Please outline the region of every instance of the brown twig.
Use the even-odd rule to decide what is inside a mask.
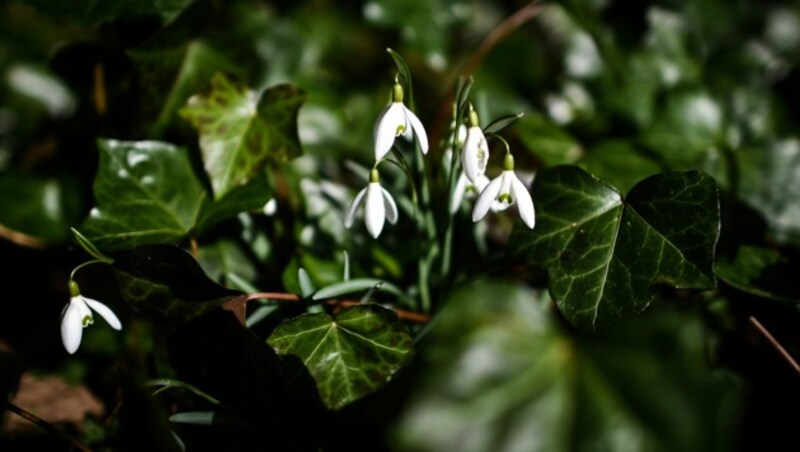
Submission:
[[[302,300],[297,294],[277,292],[259,292],[245,295],[236,298],[226,303],[225,308],[233,312],[243,322],[243,312],[247,302],[256,299],[267,299],[297,302]],[[429,315],[417,312],[396,308],[391,308],[401,320],[417,323],[427,323],[430,319]],[[362,304],[360,301],[352,300],[339,300],[334,299],[324,301],[324,304],[329,306],[350,307]]]
[[[93,77],[94,81],[94,94],[93,99],[97,113],[102,116],[106,113],[107,107],[107,98],[105,84],[104,66],[100,63],[94,65]]]
[[[462,76],[469,77],[493,48],[515,30],[523,24],[537,16],[542,11],[541,2],[537,0],[532,2],[509,17],[494,29],[483,41],[476,51],[470,57],[461,72]]]
[[[43,249],[47,247],[47,243],[39,238],[9,229],[1,224],[0,227],[0,238],[4,238],[18,245],[38,249]]]
[[[59,427],[48,422],[7,400],[4,405],[6,409],[16,414],[41,428],[50,434],[58,437],[62,439],[73,447],[81,451],[91,452],[91,449],[75,438],[71,436]]]
[[[750,316],[749,320],[756,328],[767,340],[783,357],[794,369],[800,375],[800,366],[796,360],[792,356],[774,337],[754,316]]]

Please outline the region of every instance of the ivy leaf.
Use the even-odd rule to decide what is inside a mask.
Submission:
[[[194,0],[105,0],[101,1],[93,0],[73,0],[69,2],[55,2],[47,0],[17,0],[21,3],[32,6],[43,13],[62,20],[69,19],[87,25],[108,21],[121,17],[132,17],[154,15],[158,15],[167,19],[172,18],[189,5]]]
[[[168,245],[143,245],[132,250],[113,254],[114,262],[112,266],[116,282],[124,299],[131,307],[171,324],[182,324],[221,305],[241,293],[224,287],[211,280],[204,272],[196,260],[183,249]]]
[[[719,235],[720,221],[717,187],[711,177],[696,171],[660,174],[646,179],[633,187],[626,200],[615,189],[577,167],[561,166],[543,171],[536,179],[533,190],[537,211],[537,227],[533,230],[515,229],[514,241],[519,244],[518,253],[530,263],[547,269],[550,276],[550,292],[562,312],[570,322],[581,328],[593,328],[645,310],[658,297],[657,284],[667,284],[677,288],[696,289],[714,288],[715,282],[712,266],[714,249]]]
[[[158,137],[162,136],[191,95],[205,88],[214,74],[223,71],[236,73],[236,66],[224,56],[203,40],[196,39],[185,42],[176,47],[154,48],[146,48],[130,51],[129,55],[136,66],[143,89],[142,98],[146,118],[155,118],[147,131],[150,136]]]
[[[800,290],[793,281],[798,273],[798,268],[781,255],[778,251],[749,245],[742,245],[733,260],[723,259],[716,263],[715,270],[718,277],[731,286],[737,289],[754,295],[787,302],[800,303]]]
[[[113,140],[99,140],[100,160],[98,173],[94,185],[94,192],[97,205],[84,223],[81,232],[101,249],[112,251],[127,250],[146,243],[178,243],[196,228],[202,233],[216,223],[241,211],[259,208],[267,201],[270,192],[263,178],[231,192],[218,202],[211,201],[194,172],[185,149],[161,142],[153,141],[126,142]]]
[[[457,291],[436,318],[419,359],[419,378],[408,386],[414,388],[395,437],[399,450],[420,451],[455,450],[463,451],[512,450],[559,452],[582,450],[673,451],[731,450],[738,413],[738,388],[734,379],[713,373],[707,362],[705,329],[700,319],[666,311],[655,311],[613,331],[570,337],[549,312],[549,300],[540,293],[517,285],[482,282]]]
[[[301,360],[314,380],[322,400],[330,409],[339,409],[351,402],[379,389],[385,384],[395,371],[402,367],[410,356],[412,348],[412,339],[394,313],[375,305],[364,305],[347,309],[334,318],[326,314],[306,314],[285,322],[278,326],[267,341],[281,355],[293,355]]]
[[[268,162],[279,162],[301,154],[296,123],[298,111],[305,98],[305,94],[297,88],[287,84],[278,85],[268,89],[259,96],[245,86],[236,83],[221,74],[216,74],[211,81],[211,92],[207,95],[193,95],[180,114],[198,130],[205,168],[211,180],[215,198],[219,199],[233,189],[244,184],[262,172]]]

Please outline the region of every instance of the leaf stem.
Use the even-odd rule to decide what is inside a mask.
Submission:
[[[76,273],[83,268],[94,264],[107,264],[111,263],[106,260],[102,259],[94,259],[80,264],[73,269],[70,274],[70,280],[74,280],[75,276]]]
[[[5,408],[41,428],[51,435],[56,436],[62,439],[73,447],[81,451],[87,452],[91,452],[91,449],[78,440],[67,433],[61,428],[42,419],[30,412],[20,407],[9,401],[5,401]]]
[[[749,320],[755,327],[795,370],[800,375],[800,366],[796,360],[792,356],[770,332],[754,316],[750,316]]]

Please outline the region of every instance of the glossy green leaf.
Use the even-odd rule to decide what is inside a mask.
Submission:
[[[541,115],[527,115],[518,121],[516,130],[525,148],[532,154],[543,161],[546,165],[551,166],[561,164],[570,164],[576,162],[584,152],[580,144],[559,127]]]
[[[144,90],[142,97],[143,106],[147,120],[152,120],[149,127],[148,134],[153,137],[161,137],[167,129],[176,119],[179,111],[191,96],[207,87],[212,76],[219,72],[237,72],[236,65],[206,42],[198,39],[189,41],[173,47],[137,49],[128,53],[135,65]]]
[[[645,131],[642,139],[644,144],[660,155],[674,169],[683,169],[693,167],[706,156],[707,152],[713,147],[721,143],[724,124],[722,110],[718,101],[703,91],[690,91],[688,92],[676,92],[669,97],[663,109],[650,128]]]
[[[76,186],[67,180],[23,174],[1,174],[0,179],[0,203],[3,207],[0,211],[0,228],[7,230],[9,235],[19,234],[20,243],[58,244],[67,240],[70,235],[70,227],[80,220],[81,200]]]
[[[797,265],[793,265],[776,250],[747,245],[743,245],[738,250],[734,259],[722,259],[716,263],[715,270],[718,277],[726,283],[735,288],[754,295],[794,303],[800,303],[800,289],[794,281],[800,271]]]
[[[245,290],[238,283],[242,281],[251,281],[255,280],[257,273],[255,266],[247,254],[247,249],[235,241],[223,238],[211,243],[200,245],[199,250],[199,261],[206,274],[215,281],[219,281],[229,288]]]
[[[132,308],[173,325],[180,325],[219,306],[242,293],[224,287],[211,280],[204,272],[196,260],[184,250],[170,245],[144,245],[132,250],[114,254],[113,269],[116,283],[124,299]]]
[[[278,162],[299,155],[301,151],[297,131],[296,122],[298,111],[306,96],[301,90],[290,85],[278,85],[268,89],[260,95],[218,73],[211,81],[211,92],[207,95],[194,95],[180,113],[186,119],[198,130],[205,168],[211,180],[215,198],[219,199],[235,188],[246,183],[261,173],[269,162]]]
[[[145,243],[177,243],[193,228],[206,193],[192,170],[186,150],[166,143],[153,141],[127,142],[112,140],[99,140],[98,144],[100,155],[99,169],[94,184],[96,204],[80,231],[102,249],[111,251],[132,248]]]
[[[554,452],[583,450],[647,452],[731,450],[737,418],[738,390],[734,380],[713,373],[707,363],[705,330],[697,318],[659,311],[609,333],[570,337],[549,308],[545,295],[517,285],[483,282],[456,292],[439,315],[424,343],[419,361],[419,378],[411,384],[412,395],[394,435],[398,450],[421,451],[457,450],[467,452],[508,450]]]
[[[537,214],[536,229],[516,228],[511,241],[517,244],[517,253],[529,263],[547,269],[550,276],[549,288],[561,311],[570,322],[581,328],[594,328],[641,312],[658,298],[658,284],[687,289],[707,289],[715,286],[712,262],[720,226],[720,219],[717,187],[711,177],[696,171],[655,175],[637,184],[624,200],[617,190],[577,167],[562,166],[543,171],[537,177],[532,190]]]
[[[301,360],[314,380],[322,400],[330,409],[339,409],[360,398],[381,388],[398,369],[404,365],[412,350],[412,339],[394,313],[376,305],[364,305],[346,309],[334,318],[324,314],[306,314],[282,323],[271,335],[267,342],[281,355],[291,355]]]
[[[632,143],[625,141],[608,141],[591,148],[584,157],[576,163],[590,173],[614,186],[622,193],[627,193],[637,182],[660,172],[661,168],[656,162],[639,151]]]
[[[101,249],[111,251],[130,249],[145,243],[178,243],[195,229],[201,233],[220,221],[241,211],[260,208],[267,201],[269,192],[266,182],[261,178],[235,190],[216,202],[211,201],[194,173],[186,150],[166,143],[154,141],[125,142],[113,140],[99,140],[98,145],[100,152],[100,166],[93,186],[97,205],[83,224],[82,232]]]

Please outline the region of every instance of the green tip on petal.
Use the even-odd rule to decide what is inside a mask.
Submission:
[[[392,98],[393,102],[403,102],[404,94],[404,92],[401,84],[396,80],[394,84],[392,94]]]
[[[469,123],[469,127],[478,127],[479,125],[479,120],[477,112],[473,109],[471,105],[470,106],[469,117],[468,119]]]
[[[503,169],[507,171],[513,171],[514,167],[514,159],[512,154],[509,153],[505,155],[503,166]]]
[[[369,179],[370,183],[374,183],[379,182],[379,173],[377,169],[373,168],[370,172],[370,177]]]
[[[70,295],[71,297],[75,297],[80,295],[80,290],[79,286],[76,281],[70,279],[68,284],[69,288]]]

